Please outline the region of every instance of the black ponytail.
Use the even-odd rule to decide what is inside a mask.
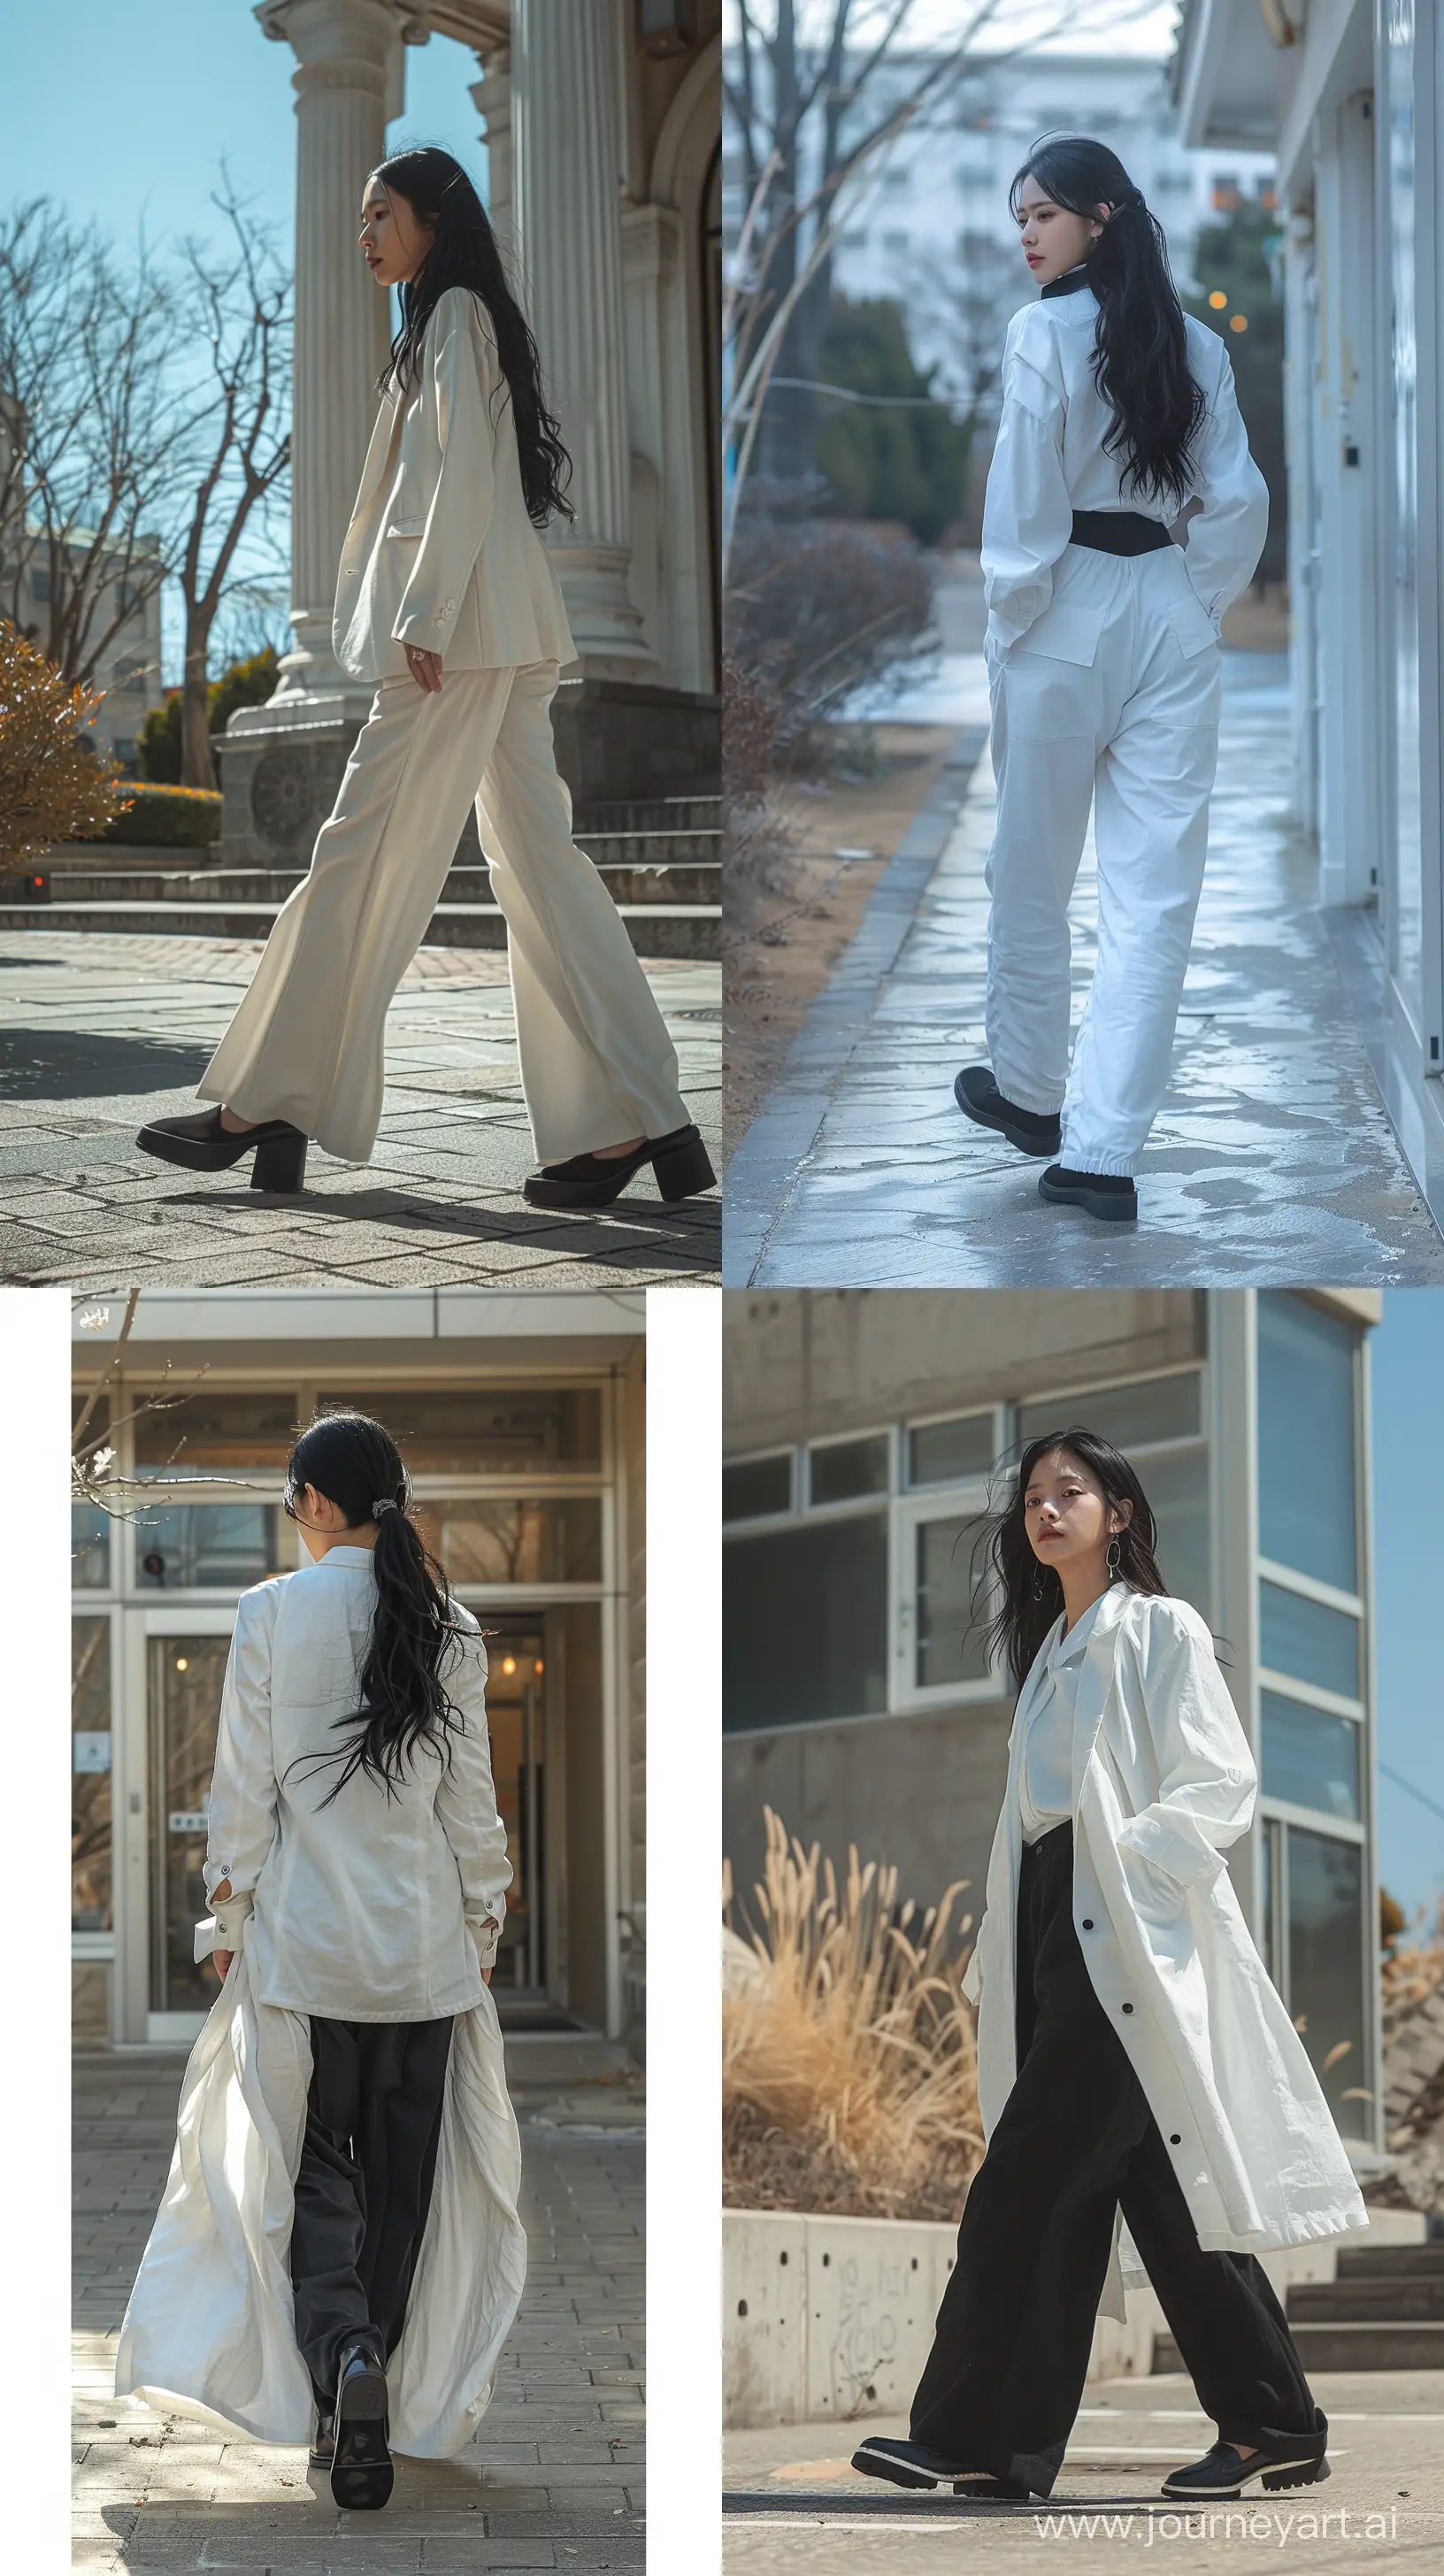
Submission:
[[[1054,204],[1083,217],[1094,218],[1101,203],[1113,210],[1086,258],[1087,280],[1099,305],[1094,360],[1094,385],[1115,416],[1103,443],[1110,454],[1126,453],[1123,486],[1131,495],[1170,500],[1180,511],[1193,485],[1194,451],[1206,414],[1205,397],[1189,368],[1185,316],[1172,279],[1164,230],[1110,148],[1094,139],[1065,134],[1041,139],[1013,180],[1009,203],[1016,218],[1022,185],[1031,176]]]
[[[423,1744],[437,1747],[450,1762],[448,1735],[458,1718],[440,1675],[451,1648],[467,1632],[457,1618],[444,1571],[426,1551],[412,1514],[409,1484],[399,1452],[383,1425],[357,1412],[336,1412],[319,1417],[295,1442],[286,1469],[286,1509],[294,1515],[294,1497],[308,1484],[338,1507],[351,1529],[376,1521],[374,1556],[376,1606],[368,1652],[360,1674],[361,1707],[335,1723],[355,1733],[349,1747],[317,1759],[344,1763],[322,1806],[330,1804],[358,1770],[392,1795]]]

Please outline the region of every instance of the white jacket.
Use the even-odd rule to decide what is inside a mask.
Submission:
[[[1125,457],[1102,444],[1115,419],[1092,380],[1098,301],[1087,286],[1024,306],[1008,325],[1003,362],[1003,410],[986,489],[981,548],[990,653],[1003,653],[1050,612],[1054,568],[1070,543],[1073,510],[1122,510],[1174,524],[1173,504],[1124,492]],[[1192,596],[1180,591],[1176,621],[1185,654],[1216,638],[1223,614],[1253,577],[1267,533],[1269,490],[1250,453],[1236,398],[1228,350],[1218,335],[1186,315],[1189,369],[1205,396],[1206,414],[1196,442],[1193,495],[1202,504],[1188,520],[1183,556]],[[1100,616],[1064,658],[1092,662],[1102,628]],[[1071,600],[1052,609],[1050,624],[1093,616],[1086,605]]]
[[[248,1914],[251,1970],[259,2003],[327,2017],[372,2022],[431,2019],[472,2009],[483,1993],[479,1967],[493,1964],[511,1871],[492,1778],[485,1711],[486,1651],[475,1619],[456,1605],[464,1635],[448,1653],[441,1675],[457,1716],[442,1749],[423,1743],[391,1796],[359,1770],[329,1805],[356,1710],[375,1606],[374,1560],[368,1548],[338,1545],[314,1564],[251,1589],[240,1599],[223,1692],[209,1818],[206,1893],[228,1878],[232,1897],[197,1930],[196,1956],[236,1945],[234,1935]]]
[[[1306,2051],[1248,1933],[1223,1854],[1251,1823],[1257,1770],[1201,1617],[1181,1599],[1144,1597],[1116,1584],[1100,1603],[1078,1676],[1073,1735],[1073,1910],[1078,1939],[1097,1996],[1134,2068],[1170,2152],[1204,2250],[1257,2251],[1368,2226],[1358,2184]],[[1021,1693],[1010,1738],[1007,1786],[988,1865],[985,1911],[962,1990],[978,2008],[978,2083],[983,2130],[990,2140],[1016,2076],[1015,2001],[1016,1899],[1022,1848],[1017,1776],[1034,1677],[1046,1661],[1046,1642]],[[1119,2214],[1100,2308],[1117,2319],[1125,2317],[1124,2289],[1148,2278]]]
[[[511,397],[486,309],[470,290],[456,286],[443,292],[425,326],[418,373],[403,401],[389,384],[374,429],[342,552],[333,615],[333,646],[342,669],[370,682],[409,675],[404,642],[441,653],[446,668],[517,667],[576,658],[555,561],[525,509]]]

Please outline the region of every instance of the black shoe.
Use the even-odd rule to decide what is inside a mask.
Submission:
[[[1138,1213],[1136,1186],[1131,1177],[1080,1172],[1061,1165],[1053,1165],[1040,1176],[1038,1190],[1040,1197],[1050,1202],[1077,1205],[1096,1218],[1111,1222],[1136,1222]]]
[[[1315,2432],[1310,2435],[1295,2435],[1260,2427],[1259,2446],[1243,2459],[1234,2445],[1220,2439],[1203,2459],[1167,2476],[1160,2490],[1167,2497],[1190,2501],[1197,2499],[1235,2499],[1257,2478],[1266,2490],[1296,2488],[1328,2479],[1330,2471],[1326,2456],[1327,2421],[1321,2409],[1315,2409]]]
[[[313,2468],[329,2470],[333,2462],[335,2443],[335,2413],[328,2408],[317,2406],[315,2429],[309,2455],[310,2464]]]
[[[671,1203],[715,1186],[715,1174],[696,1125],[688,1125],[660,1138],[650,1139],[627,1154],[603,1157],[587,1153],[539,1170],[525,1180],[523,1193],[528,1202],[538,1207],[568,1210],[600,1208],[613,1202],[643,1165],[651,1163],[662,1199]]]
[[[933,2489],[950,2485],[954,2492],[1003,2500],[1028,2500],[1031,2489],[986,2471],[957,2466],[919,2442],[872,2437],[862,2443],[852,2457],[851,2466],[855,2471],[910,2489]]]
[[[136,1141],[145,1152],[189,1170],[208,1172],[230,1168],[252,1149],[257,1149],[250,1186],[277,1192],[297,1192],[303,1188],[308,1139],[303,1131],[283,1119],[263,1122],[238,1134],[225,1130],[219,1109],[156,1121],[141,1130]]]
[[[1057,1154],[1062,1137],[1058,1113],[1034,1113],[1004,1100],[990,1071],[984,1066],[969,1066],[957,1075],[953,1093],[962,1113],[976,1123],[999,1132],[1019,1151],[1034,1158]]]
[[[372,2333],[349,2336],[339,2353],[331,2486],[334,2502],[343,2509],[374,2510],[384,2507],[393,2491],[394,2471],[388,2447],[387,2383],[380,2339]]]

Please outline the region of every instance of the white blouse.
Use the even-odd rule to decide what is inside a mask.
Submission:
[[[1096,1600],[1064,1636],[1062,1614],[1048,1635],[1030,1671],[1020,1709],[1022,1726],[1019,1773],[1019,1798],[1023,1842],[1030,1845],[1056,1825],[1072,1818],[1072,1753],[1078,1673],[1100,1604]]]
[[[455,1605],[464,1635],[447,1654],[441,1673],[456,1715],[442,1747],[422,1745],[391,1796],[359,1770],[329,1805],[323,1804],[343,1765],[332,1757],[354,1739],[335,1723],[355,1713],[376,1601],[372,1551],[343,1544],[313,1564],[250,1590],[240,1599],[224,1687],[210,1808],[205,1883],[208,1895],[227,1878],[233,1893],[197,1931],[197,1956],[245,1941],[258,2002],[325,2017],[378,2023],[438,2018],[473,2009],[483,1996],[480,1968],[493,1963],[511,1872],[492,1779],[485,1708],[486,1651],[475,1619]]]
[[[1010,321],[1004,345],[1002,415],[986,490],[981,549],[990,648],[1005,652],[1034,622],[1052,600],[1053,568],[1070,543],[1073,510],[1124,510],[1173,526],[1177,515],[1171,502],[1123,491],[1126,456],[1103,448],[1115,417],[1096,389],[1092,372],[1098,304],[1090,287],[1024,306]],[[1205,396],[1206,414],[1195,446],[1193,493],[1201,504],[1187,522],[1183,559],[1190,583],[1217,630],[1224,611],[1242,594],[1256,569],[1268,527],[1268,488],[1252,457],[1237,402],[1228,350],[1218,335],[1186,315],[1189,367]]]

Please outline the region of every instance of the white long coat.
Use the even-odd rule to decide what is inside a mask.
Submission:
[[[1223,1854],[1251,1822],[1257,1770],[1201,1617],[1181,1599],[1144,1597],[1118,1583],[1101,1601],[1077,1679],[1072,1760],[1073,1908],[1076,1933],[1097,1997],[1124,2046],[1165,2140],[1179,2132],[1174,2165],[1204,2250],[1251,2252],[1368,2226],[1363,2197],[1306,2051],[1248,1933]],[[978,2007],[979,2110],[990,2141],[1015,2079],[1016,1900],[1022,1848],[1018,1779],[1032,1674],[1015,1712],[1006,1789],[988,1866],[985,1911],[962,1990]],[[1119,2214],[1100,2309],[1123,2320],[1125,2288],[1148,2280]]]
[[[231,1947],[232,1965],[187,2063],[170,2175],[126,2311],[117,2352],[116,2390],[269,2443],[303,2444],[310,2434],[312,2388],[295,2342],[288,2255],[312,2061],[309,2016],[398,2022],[454,2015],[433,2188],[401,2337],[388,2369],[392,2448],[419,2457],[449,2457],[469,2442],[486,2407],[525,2283],[526,2239],[518,2213],[520,2150],[496,2008],[479,1970],[493,1958],[510,1870],[486,1752],[485,1649],[470,1613],[445,1678],[461,1722],[449,1773],[424,1759],[392,1800],[361,1779],[323,1808],[335,1770],[315,1770],[306,1757],[334,1745],[333,1718],[353,1706],[375,1601],[369,1550],[336,1547],[318,1562],[243,1595],[229,1658],[211,1803],[206,1886],[231,1878],[234,1894],[197,1928],[196,1956]]]
[[[405,642],[441,653],[447,669],[515,667],[577,659],[554,558],[525,510],[511,397],[486,311],[472,291],[456,286],[443,292],[425,326],[418,374],[403,400],[391,384],[382,397],[340,561],[333,617],[333,646],[341,667],[355,678],[372,681],[408,676]]]

